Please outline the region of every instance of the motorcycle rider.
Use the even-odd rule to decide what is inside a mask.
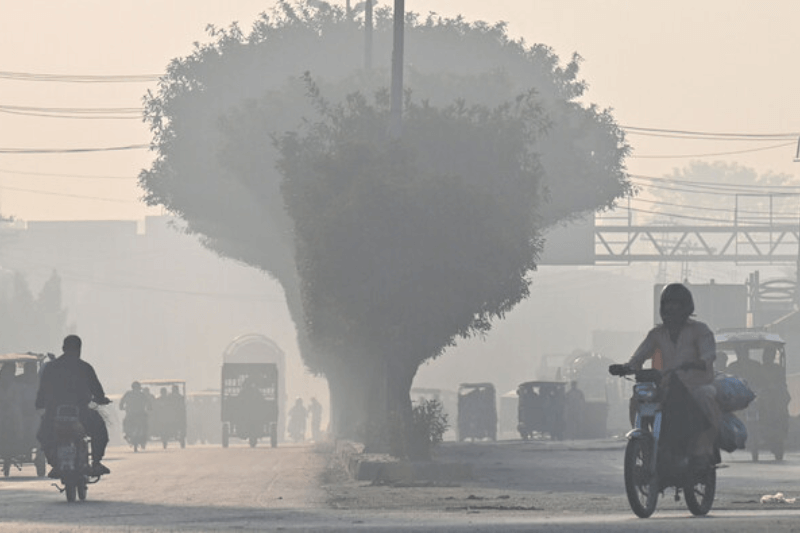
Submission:
[[[660,313],[663,323],[652,329],[637,349],[627,365],[637,370],[642,368],[644,362],[660,351],[662,359],[663,371],[675,371],[676,375],[691,394],[710,426],[698,434],[692,447],[693,453],[692,462],[698,467],[719,463],[718,454],[714,447],[720,424],[722,415],[716,400],[716,391],[712,384],[714,379],[714,370],[713,366],[716,355],[716,347],[713,333],[705,323],[689,318],[694,312],[694,303],[691,293],[687,287],[679,283],[673,283],[666,286],[662,291],[660,299]]]
[[[292,439],[296,442],[300,442],[304,440],[307,421],[308,412],[303,403],[302,399],[297,397],[294,406],[289,411],[288,431]]]
[[[90,474],[96,476],[110,473],[109,469],[101,463],[109,439],[106,426],[102,416],[95,410],[88,407],[91,400],[100,405],[106,405],[110,403],[92,366],[80,359],[82,342],[78,335],[69,335],[64,338],[62,355],[46,365],[42,373],[35,404],[37,409],[45,409],[37,437],[42,447],[48,462],[53,468],[48,476],[52,478],[59,478],[61,473],[56,470],[54,421],[57,408],[62,405],[78,405],[80,422],[91,439],[92,464]]]
[[[141,442],[143,448],[148,436],[148,413],[152,408],[151,402],[149,397],[142,389],[141,385],[138,381],[134,381],[131,386],[131,390],[127,391],[123,396],[119,405],[120,410],[124,410],[126,413],[123,422],[123,427],[126,439],[133,444],[131,438],[138,428],[143,442]]]

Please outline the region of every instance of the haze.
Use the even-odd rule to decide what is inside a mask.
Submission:
[[[591,87],[583,100],[614,109],[615,118],[624,126],[694,131],[766,134],[796,132],[800,106],[800,77],[795,68],[800,5],[791,1],[762,2],[709,0],[701,3],[683,0],[667,2],[550,0],[546,1],[408,0],[405,9],[507,23],[511,35],[552,46],[565,63],[574,51],[584,58],[581,75]],[[89,1],[3,0],[0,24],[0,72],[70,75],[161,75],[171,58],[188,54],[194,41],[206,41],[205,24],[224,27],[236,20],[247,30],[258,13],[271,8],[271,3],[242,0],[223,2],[173,0],[167,3],[151,0]],[[591,348],[592,331],[607,329],[644,332],[651,322],[651,291],[658,265],[625,267],[543,267],[534,276],[533,296],[499,324],[486,340],[467,342],[421,370],[418,383],[453,388],[460,381],[497,381],[500,392],[514,386],[517,376],[534,376],[539,355]],[[145,216],[162,214],[160,210],[143,206],[134,176],[152,160],[146,149],[72,154],[0,153],[0,213],[23,221],[132,220],[143,223]],[[628,138],[635,150],[627,165],[633,174],[662,176],[694,159],[735,162],[763,172],[774,171],[797,176],[794,142],[728,142],[632,136]],[[113,147],[150,143],[150,133],[138,119],[97,120],[56,118],[5,113],[1,114],[0,149],[57,149]],[[219,331],[256,331],[276,339],[294,364],[289,377],[290,396],[320,392],[322,384],[304,375],[278,287],[256,272],[227,264],[227,275],[240,281],[241,291],[272,295],[236,327],[222,308],[204,310],[184,320],[193,324],[228,324]],[[66,83],[22,81],[0,78],[0,106],[29,106],[41,108],[135,108],[154,83]],[[143,346],[118,347],[120,323],[93,324],[98,351],[133,357]],[[727,266],[692,268],[691,277],[696,281],[742,282],[752,268]],[[161,334],[181,364],[196,355],[197,340],[175,339],[167,330],[137,329],[143,339]],[[196,388],[214,387],[222,343],[218,339],[199,362],[207,367],[194,378]],[[88,321],[102,320],[102,313],[78,315],[79,303],[68,299],[64,302],[80,333]],[[183,290],[209,292],[209,280],[198,272],[186,271]],[[115,384],[127,383],[129,376],[109,360],[97,366]],[[127,283],[163,290],[158,280],[143,270],[126,279]],[[115,272],[94,273],[94,291],[115,279]],[[64,275],[65,296],[78,294],[73,280]],[[671,266],[665,275],[675,280],[683,273]],[[35,292],[42,275],[29,271]],[[147,315],[147,309],[130,309],[130,317]],[[179,369],[168,353],[166,368]],[[706,157],[676,157],[703,154],[729,154]],[[206,251],[203,261],[219,261]]]

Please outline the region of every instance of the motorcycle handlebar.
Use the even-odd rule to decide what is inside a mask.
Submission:
[[[620,377],[629,375],[634,373],[636,371],[627,364],[611,364],[608,370],[610,374],[616,376],[620,376]]]

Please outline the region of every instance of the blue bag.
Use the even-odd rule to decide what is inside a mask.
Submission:
[[[749,387],[745,381],[738,377],[727,374],[719,374],[715,379],[713,384],[716,390],[716,399],[722,411],[727,413],[744,409],[755,399],[756,395]]]
[[[727,452],[732,452],[738,449],[744,449],[747,437],[747,430],[745,425],[737,416],[729,412],[723,415],[720,427],[719,440],[719,448]]]

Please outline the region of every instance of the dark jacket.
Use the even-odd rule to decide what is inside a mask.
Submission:
[[[78,355],[66,354],[45,365],[43,369],[36,401],[36,408],[52,412],[60,405],[70,404],[85,408],[91,401],[105,398],[105,393],[92,366],[84,361]]]

